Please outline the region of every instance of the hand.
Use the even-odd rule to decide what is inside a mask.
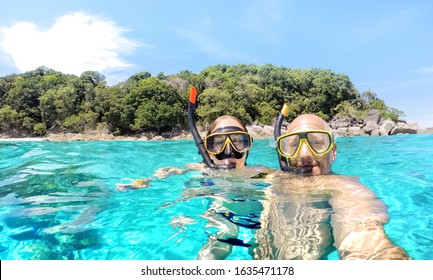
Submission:
[[[145,179],[140,179],[134,180],[129,184],[116,184],[116,189],[120,191],[125,191],[128,189],[137,189],[146,188],[150,186],[150,183],[151,179],[147,178],[143,178]],[[131,180],[133,179],[129,179],[127,180]]]

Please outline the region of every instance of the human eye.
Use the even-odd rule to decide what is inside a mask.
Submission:
[[[242,141],[242,139],[238,136],[232,136],[231,139],[234,144],[239,143],[243,142]]]
[[[313,140],[309,142],[312,142],[313,144],[322,145],[326,142],[322,139],[316,139],[318,138],[314,139],[311,139]]]
[[[223,145],[225,141],[223,140],[225,140],[224,137],[215,137],[213,141],[214,145],[219,146],[219,145]]]
[[[297,146],[297,141],[291,141],[289,142],[288,143],[289,148],[290,147],[294,147]]]

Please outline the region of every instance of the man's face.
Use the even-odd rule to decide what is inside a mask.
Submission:
[[[336,158],[336,145],[334,144],[333,148],[328,152],[322,155],[318,155],[312,151],[306,142],[306,140],[300,142],[300,146],[297,152],[293,157],[289,159],[290,166],[299,168],[312,167],[312,175],[327,174],[331,172],[332,163]],[[309,131],[310,130],[324,130],[329,131],[328,125],[320,118],[316,116],[312,115],[302,115],[294,120],[288,127],[288,133]]]

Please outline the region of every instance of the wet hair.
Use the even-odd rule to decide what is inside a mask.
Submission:
[[[232,116],[226,115],[224,115],[219,117],[214,121],[213,121],[206,133],[207,136],[211,134],[215,129],[222,121],[227,119],[231,119],[235,121],[239,124],[243,131],[248,132],[248,131],[245,124],[239,118]]]

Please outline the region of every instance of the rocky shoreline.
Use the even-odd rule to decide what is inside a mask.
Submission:
[[[384,136],[400,134],[428,134],[433,133],[433,128],[419,129],[418,124],[401,119],[395,122],[389,119],[382,118],[377,110],[371,110],[366,117],[360,119],[344,117],[340,118],[336,117],[332,119],[329,123],[332,129],[336,132],[338,137],[369,136]],[[96,130],[83,133],[50,133],[44,137],[34,137],[12,138],[0,133],[0,140],[7,141],[102,141],[127,140],[131,141],[135,140],[144,141],[174,140],[193,139],[189,130],[180,130],[178,129],[158,135],[156,132],[149,132],[136,135],[120,136],[115,136],[107,131],[98,131]],[[273,138],[274,125],[263,125],[256,122],[246,127],[254,139],[262,139]],[[289,123],[283,122],[282,132],[286,130]],[[199,129],[203,138],[205,135],[205,130]]]
[[[384,136],[402,134],[418,134],[433,133],[433,128],[423,129],[419,129],[418,124],[413,122],[409,122],[402,118],[400,118],[396,121],[383,118],[378,110],[370,110],[366,117],[360,119],[345,117],[334,117],[329,123],[332,129],[336,131],[338,136],[348,137],[355,136]]]

